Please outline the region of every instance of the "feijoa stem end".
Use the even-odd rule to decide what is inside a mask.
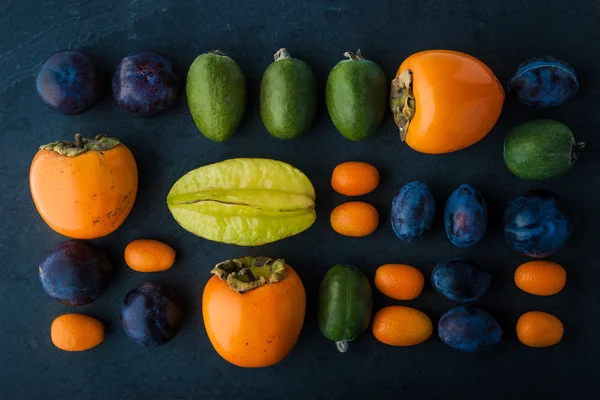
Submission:
[[[339,352],[343,353],[347,352],[349,346],[348,341],[336,341],[335,344]]]
[[[347,59],[357,61],[365,59],[363,57],[360,49],[359,49],[355,52],[346,52],[344,53],[344,57],[349,58]]]
[[[585,149],[586,145],[585,142],[578,142],[573,146],[572,155],[573,162],[577,160],[578,160],[580,152]]]
[[[390,107],[394,117],[395,122],[399,129],[401,140],[405,141],[409,125],[415,113],[416,104],[412,89],[412,73],[410,70],[406,69],[392,81],[390,95]]]
[[[290,53],[288,52],[286,48],[280,48],[274,55],[274,61],[276,62],[280,60],[290,59],[291,57]]]
[[[286,265],[284,259],[275,259],[267,257],[253,257],[247,256],[240,259],[227,260],[216,265],[211,273],[217,276],[223,281],[227,282],[228,287],[236,291],[241,294],[257,288],[263,285],[276,283],[282,280],[287,276]]]
[[[225,54],[222,50],[216,49],[208,52],[209,54],[213,54],[221,56],[226,56],[226,52]]]

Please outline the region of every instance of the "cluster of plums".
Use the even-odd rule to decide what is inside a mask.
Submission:
[[[144,117],[152,117],[173,105],[179,92],[180,82],[171,60],[159,53],[150,51],[141,51],[130,54],[121,60],[112,78],[112,92],[115,99],[122,108],[137,116]],[[106,79],[97,62],[89,55],[79,51],[67,50],[51,54],[42,64],[36,76],[36,88],[43,101],[52,109],[64,115],[76,115],[88,110],[103,96]]]
[[[505,211],[504,220],[504,231],[507,242],[516,250],[528,256],[537,258],[546,257],[556,252],[567,242],[572,230],[572,222],[570,214],[562,199],[550,191],[530,191],[512,200]],[[483,237],[487,228],[488,212],[485,200],[478,190],[471,185],[463,184],[451,194],[446,204],[444,214],[444,222],[447,235],[450,241],[458,247],[468,247],[477,244]],[[418,242],[431,229],[436,209],[434,197],[427,183],[414,181],[404,185],[393,198],[390,218],[393,230],[400,240],[410,243]]]
[[[101,297],[109,285],[112,277],[112,263],[102,250],[89,242],[78,240],[69,240],[58,245],[44,258],[39,267],[39,277],[44,290],[54,299],[69,306],[81,306],[91,303]],[[121,312],[121,321],[124,331],[131,340],[146,347],[156,347],[171,341],[179,331],[183,315],[183,303],[180,295],[170,287],[155,283],[143,283],[129,292],[123,300]]]
[[[507,242],[516,250],[531,257],[539,258],[551,255],[563,246],[569,237],[572,229],[571,217],[563,201],[553,193],[546,191],[530,191],[512,200],[506,209],[504,217],[504,231]],[[460,306],[447,312],[438,322],[438,333],[442,341],[449,346],[462,351],[475,351],[498,343],[502,335],[501,327],[491,315],[478,308]],[[479,191],[471,185],[463,184],[450,195],[444,211],[444,223],[448,238],[455,245],[461,247],[473,246],[483,238],[487,227],[488,213],[486,203]],[[432,226],[435,210],[435,201],[428,184],[420,182],[410,182],[401,188],[394,198],[390,217],[394,233],[403,241],[412,243],[420,240]],[[490,288],[492,276],[476,261],[461,259],[452,259],[437,264],[432,273],[432,284],[436,291],[454,301],[470,302],[479,299]]]

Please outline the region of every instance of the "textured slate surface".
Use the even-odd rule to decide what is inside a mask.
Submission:
[[[381,2],[345,1],[217,1],[133,0],[109,2],[6,0],[0,3],[0,253],[0,272],[0,399],[62,398],[87,399],[287,398],[416,398],[501,398],[528,393],[536,398],[574,397],[598,391],[599,271],[597,229],[600,213],[596,204],[599,192],[598,126],[600,5],[597,1],[457,1]],[[581,76],[580,94],[564,107],[537,111],[508,99],[498,125],[482,143],[455,154],[436,156],[419,155],[399,142],[390,114],[376,139],[352,144],[336,132],[321,101],[315,125],[305,137],[288,143],[270,138],[261,124],[257,100],[259,79],[275,51],[283,46],[312,65],[317,76],[322,99],[327,73],[346,51],[361,48],[365,56],[378,62],[390,79],[405,56],[422,49],[447,48],[468,52],[485,61],[505,84],[519,62],[533,55],[549,54],[568,60]],[[106,248],[116,264],[116,279],[105,295],[95,303],[74,309],[101,319],[107,326],[106,342],[92,351],[73,355],[53,348],[48,329],[55,316],[74,310],[47,297],[38,282],[37,267],[44,254],[64,239],[49,229],[38,216],[30,198],[27,178],[30,161],[40,144],[69,137],[77,131],[86,134],[107,133],[118,137],[130,147],[139,163],[140,189],[133,213],[117,232],[96,242]],[[434,336],[427,343],[411,348],[391,348],[377,342],[369,331],[343,356],[320,334],[316,321],[316,294],[320,280],[331,265],[345,261],[361,267],[372,277],[378,265],[389,262],[413,263],[428,275],[437,261],[452,256],[475,257],[490,267],[494,278],[492,289],[477,304],[495,315],[505,331],[503,343],[480,354],[461,354],[446,347]],[[248,79],[250,100],[247,115],[238,134],[225,144],[212,143],[198,134],[183,99],[167,114],[147,121],[127,114],[109,96],[90,111],[76,117],[63,117],[44,107],[34,91],[34,71],[48,53],[65,48],[80,48],[97,57],[108,72],[114,69],[121,57],[135,50],[152,49],[172,57],[184,74],[196,55],[218,47],[237,59]],[[203,241],[179,228],[165,206],[166,191],[185,171],[230,157],[270,157],[287,161],[307,173],[317,189],[318,220],[305,234],[260,248],[246,249]],[[220,260],[246,254],[285,257],[302,276],[308,295],[308,310],[302,335],[290,356],[274,368],[244,371],[221,360],[212,348],[204,332],[200,308],[201,293],[211,267]],[[563,197],[574,213],[575,231],[567,247],[551,258],[568,268],[567,289],[553,298],[536,298],[520,292],[511,280],[514,269],[528,259],[511,251],[502,238],[501,215],[511,197],[531,188],[551,189]],[[565,177],[541,183],[518,181],[503,165],[501,151],[504,134],[518,122],[541,115],[566,122],[588,146],[578,165]],[[146,280],[170,283],[185,295],[188,311],[182,330],[173,342],[159,349],[145,349],[128,340],[119,326],[120,301],[131,288]],[[377,165],[383,178],[379,189],[363,198],[377,206],[381,216],[380,230],[366,239],[340,237],[329,228],[328,215],[333,207],[347,199],[334,193],[328,184],[333,166],[345,160],[363,160]],[[491,210],[490,228],[482,244],[470,249],[457,249],[446,240],[441,216],[444,202],[454,188],[465,181],[480,188]],[[399,243],[388,224],[389,203],[399,187],[415,178],[430,182],[439,205],[433,232],[417,245]],[[126,243],[140,237],[163,239],[178,250],[178,261],[171,271],[145,276],[127,269],[121,258]],[[567,328],[562,344],[545,350],[527,349],[517,341],[513,328],[520,313],[540,309],[559,316]],[[434,293],[429,284],[421,298],[405,303],[425,311],[434,321],[455,304]],[[376,308],[397,303],[376,294]]]

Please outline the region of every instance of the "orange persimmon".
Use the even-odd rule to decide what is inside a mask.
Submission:
[[[504,90],[492,71],[482,62],[476,58],[460,52],[445,50],[430,50],[416,53],[407,58],[398,69],[396,77],[392,82],[390,97],[390,105],[402,139],[413,149],[420,152],[432,154],[448,153],[468,147],[485,137],[494,126],[500,115],[504,99]]]
[[[74,142],[55,142],[41,147],[32,162],[30,170],[30,188],[33,200],[40,215],[53,230],[68,237],[80,239],[92,239],[108,235],[121,225],[132,209],[137,192],[138,182],[137,168],[134,157],[128,148],[115,139],[100,135],[94,138],[83,139],[78,133]]]
[[[265,257],[244,257],[238,260],[226,261],[219,264],[211,271],[214,275],[205,286],[202,301],[202,311],[205,328],[211,343],[219,355],[230,363],[242,367],[264,367],[272,365],[284,359],[294,347],[303,326],[306,306],[306,296],[303,284],[295,271],[281,259],[272,259]]]

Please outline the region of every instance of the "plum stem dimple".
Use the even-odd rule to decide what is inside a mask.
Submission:
[[[347,59],[357,61],[361,60],[364,60],[360,49],[359,49],[355,52],[346,52],[344,53],[344,57],[349,58]]]
[[[280,48],[274,55],[274,61],[276,62],[281,60],[290,59],[291,57],[290,53],[288,52],[286,48]]]

